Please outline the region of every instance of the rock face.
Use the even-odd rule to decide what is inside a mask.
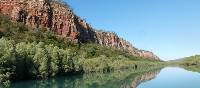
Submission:
[[[46,28],[54,33],[59,36],[67,39],[73,42],[82,43],[90,42],[99,44],[111,47],[120,49],[127,50],[132,54],[136,56],[139,56],[154,60],[159,60],[159,58],[152,53],[148,51],[139,50],[132,46],[132,44],[126,41],[118,36],[114,33],[106,32],[100,32],[96,31],[87,23],[82,19],[74,14],[67,4],[59,3],[58,1],[42,0],[1,0],[0,3],[0,13],[7,15],[11,18],[12,22],[13,21],[21,22],[33,28],[36,30],[39,28]]]

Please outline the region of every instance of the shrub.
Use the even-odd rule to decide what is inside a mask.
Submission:
[[[109,71],[110,67],[109,68],[109,64],[111,60],[107,59],[107,57],[103,55],[100,56],[95,58],[90,59],[86,59],[83,63],[83,70],[88,73],[89,72],[104,72]]]
[[[11,80],[13,75],[14,75],[15,67],[15,61],[14,48],[13,41],[7,40],[5,38],[1,38],[0,41],[0,83],[5,83],[5,84],[9,83],[9,80]]]

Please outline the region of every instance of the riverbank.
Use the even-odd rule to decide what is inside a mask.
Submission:
[[[137,69],[142,70],[158,66],[160,66],[162,62],[143,60],[139,58],[132,57],[130,58],[126,56],[124,55],[126,54],[117,54],[116,50],[114,53],[111,49],[105,49],[107,48],[101,49],[106,52],[106,50],[111,52],[105,53],[101,53],[101,55],[95,56],[97,54],[90,56],[88,56],[94,53],[92,52],[84,51],[83,50],[92,48],[91,45],[86,45],[91,47],[82,49],[76,49],[72,50],[72,48],[65,48],[67,49],[60,48],[56,46],[50,45],[46,45],[42,42],[36,43],[29,43],[23,42],[15,44],[14,45],[13,40],[10,40],[3,38],[1,40],[0,38],[1,56],[1,82],[7,85],[11,82],[14,81],[28,79],[36,78],[37,79],[53,77],[58,75],[82,73],[100,72],[101,73],[127,69]],[[98,50],[102,48],[96,47],[92,46]],[[93,52],[98,53],[99,51],[95,51]],[[109,53],[113,53],[114,54],[109,54]]]
[[[194,55],[196,56],[192,56],[177,60],[170,61],[166,62],[166,65],[171,66],[177,66],[185,69],[188,70],[196,72],[200,72],[200,56],[198,55]]]

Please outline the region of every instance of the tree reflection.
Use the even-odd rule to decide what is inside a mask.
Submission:
[[[119,71],[111,73],[96,73],[80,75],[72,76],[62,76],[46,80],[34,80],[15,83],[11,85],[11,88],[136,88],[140,83],[153,79],[160,71],[160,69],[155,69],[157,70],[141,71],[134,71],[130,70],[126,71]]]

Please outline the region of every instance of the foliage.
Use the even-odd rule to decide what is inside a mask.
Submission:
[[[155,62],[146,61],[132,60],[126,57],[127,56],[113,54],[117,56],[112,56],[114,55],[107,53],[103,53],[101,54],[99,53],[109,49],[102,49],[103,51],[95,50],[96,53],[91,56],[90,55],[94,52],[89,52],[83,53],[85,49],[86,50],[91,49],[91,47],[86,47],[87,45],[82,48],[79,50],[71,48],[67,48],[63,49],[51,44],[47,45],[45,43],[41,42],[37,43],[35,42],[29,43],[23,42],[15,44],[13,40],[9,40],[4,38],[1,39],[0,40],[0,50],[1,50],[0,54],[1,60],[0,58],[1,76],[5,79],[1,79],[1,82],[7,82],[3,80],[7,80],[17,79],[38,78],[46,78],[55,76],[59,74],[64,74],[82,72],[88,73],[91,72],[108,72],[118,70],[127,69],[131,68],[132,69],[139,69],[143,67],[156,66],[160,64],[155,64]],[[99,50],[100,48],[95,47]]]
[[[196,56],[192,56],[181,59],[172,61],[168,61],[168,64],[173,65],[186,66],[200,66],[200,55],[194,55]]]
[[[187,70],[188,70],[196,72],[200,72],[200,55],[194,55],[196,56],[192,56],[177,60],[173,61],[171,61],[167,62],[168,65],[172,65],[179,66]]]
[[[12,81],[28,79],[37,78],[46,78],[53,77],[58,75],[62,75],[80,73],[86,73],[97,72],[101,73],[120,70],[127,69],[141,69],[160,65],[160,63],[147,60],[146,58],[136,57],[123,50],[114,49],[109,47],[102,46],[95,44],[81,44],[81,47],[78,47],[78,45],[70,42],[63,38],[60,38],[51,32],[44,28],[42,28],[38,31],[34,31],[33,29],[26,26],[20,23],[9,22],[9,19],[1,15],[0,16],[0,83],[7,85]]]
[[[2,38],[0,41],[0,83],[8,84],[10,81],[8,80],[13,78],[11,78],[14,72],[15,68],[16,68],[14,64],[15,64],[15,56],[13,52],[14,52],[14,48],[13,41],[7,41],[6,39]]]
[[[196,65],[200,66],[200,55],[196,55],[194,56],[188,57],[184,59],[181,63],[182,64],[188,66]]]

